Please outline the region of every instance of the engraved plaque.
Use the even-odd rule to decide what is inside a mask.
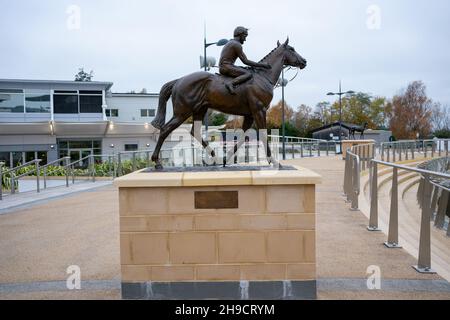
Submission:
[[[195,209],[237,209],[239,204],[238,201],[238,191],[196,191],[194,197],[195,195]]]

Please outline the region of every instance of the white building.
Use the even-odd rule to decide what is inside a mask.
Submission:
[[[156,144],[158,131],[150,124],[156,113],[158,102],[158,94],[124,94],[111,92],[112,82],[90,82],[0,79],[0,160],[7,166],[14,166],[38,158],[43,160],[43,164],[68,155],[74,161],[91,154],[98,155],[107,155],[123,151],[144,150],[152,150]],[[169,100],[167,111],[167,121],[172,115],[172,108]],[[187,127],[181,129],[178,134],[184,136],[188,133]],[[170,147],[169,141],[163,147]]]

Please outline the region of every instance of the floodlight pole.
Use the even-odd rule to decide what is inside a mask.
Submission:
[[[207,63],[206,51],[207,47],[211,46],[212,45],[222,46],[226,44],[229,41],[225,39],[224,39],[217,41],[219,42],[207,43],[206,36],[206,27],[205,25],[204,36],[204,71],[207,72],[208,72]],[[209,119],[208,115],[208,111],[207,110],[204,118],[205,128],[205,141],[208,142],[208,123]]]
[[[335,93],[336,92],[330,92],[326,95],[330,96],[337,95],[339,96],[339,137],[340,147],[340,151],[341,155],[343,153],[342,146],[342,95],[349,94],[353,94],[356,92],[349,90],[351,91],[342,92],[341,81],[339,81],[339,92]]]

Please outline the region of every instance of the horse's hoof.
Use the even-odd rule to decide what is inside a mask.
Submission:
[[[158,163],[156,164],[155,165],[155,169],[158,170],[163,170],[163,168],[162,164]]]

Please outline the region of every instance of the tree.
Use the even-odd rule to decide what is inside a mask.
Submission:
[[[276,128],[280,129],[282,126],[282,107],[283,109],[282,101],[279,101],[279,102],[271,107],[270,108],[267,113],[267,125],[269,129]],[[291,120],[294,113],[293,109],[287,104],[285,102],[285,122],[289,122]]]
[[[224,114],[224,113],[212,111],[209,115],[208,123],[211,125],[216,126],[220,126],[224,125],[227,121],[228,119],[228,115]]]
[[[79,72],[75,75],[75,81],[82,82],[91,82],[93,77],[93,72],[92,70],[88,73],[84,71],[84,68],[79,68]]]
[[[147,89],[146,88],[142,88],[142,91],[141,89],[140,94],[147,94]]]
[[[331,110],[331,106],[329,102],[325,101],[324,102],[320,102],[316,105],[315,112],[316,117],[325,125],[331,122],[332,121],[331,114],[332,114]]]
[[[432,127],[431,125],[432,107],[433,101],[426,96],[426,86],[420,81],[414,81],[408,85],[408,87],[392,98],[392,108],[390,116],[390,128],[397,140],[398,139],[416,139],[417,135],[422,138],[428,137],[431,132]]]
[[[310,120],[312,116],[312,108],[306,105],[303,104],[298,107],[298,110],[294,113],[293,120],[294,124],[298,131],[298,136],[305,137],[311,129],[310,126]]]

